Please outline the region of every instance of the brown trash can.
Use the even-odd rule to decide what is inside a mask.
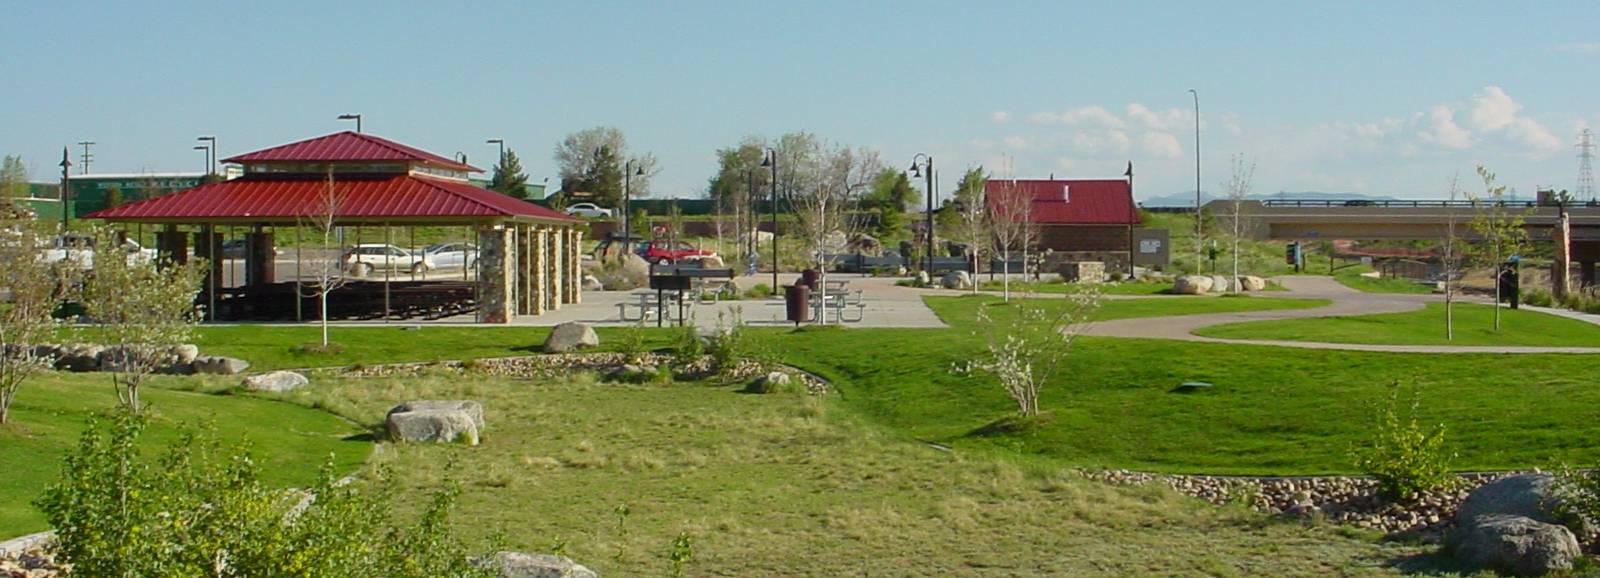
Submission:
[[[785,294],[785,300],[787,320],[796,324],[804,323],[810,321],[810,311],[809,296],[812,289],[805,285],[797,284],[784,286]]]

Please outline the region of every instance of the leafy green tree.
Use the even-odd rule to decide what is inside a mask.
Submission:
[[[120,206],[124,203],[124,196],[120,187],[113,186],[106,191],[106,208],[114,208]]]
[[[497,163],[489,185],[490,189],[512,197],[526,199],[526,191],[525,186],[529,177],[524,173],[519,159],[514,150],[507,149],[504,156]]]
[[[911,185],[905,173],[894,169],[886,169],[875,177],[869,191],[862,200],[862,208],[876,212],[878,219],[877,233],[881,236],[887,236],[899,233],[903,229],[905,221],[905,210],[915,197],[916,191]]]
[[[29,197],[29,179],[28,172],[20,156],[6,155],[0,163],[0,199],[20,199]]]
[[[622,196],[624,167],[631,167],[637,173],[629,178],[629,188],[634,198],[648,196],[652,178],[659,172],[657,159],[649,153],[630,156],[626,139],[620,130],[613,127],[595,127],[569,134],[557,145],[554,157],[564,192],[568,193],[570,199],[573,193],[590,193],[595,195],[598,203],[618,208]]]
[[[1476,170],[1484,185],[1483,195],[1468,194],[1475,211],[1475,216],[1469,227],[1480,237],[1481,256],[1487,257],[1493,270],[1497,272],[1504,258],[1510,255],[1518,254],[1527,246],[1528,238],[1525,226],[1525,217],[1532,213],[1532,209],[1520,212],[1512,212],[1506,205],[1506,193],[1508,189],[1503,185],[1496,185],[1496,175],[1480,165]],[[1494,310],[1494,330],[1498,331],[1501,325],[1500,304],[1503,300],[1500,283],[1495,282],[1496,306]]]
[[[717,172],[708,183],[708,197],[719,201],[730,207],[745,207],[751,182],[754,182],[758,197],[768,190],[770,178],[770,169],[760,166],[765,156],[766,141],[758,137],[746,137],[737,147],[720,149],[716,152],[719,166]]]

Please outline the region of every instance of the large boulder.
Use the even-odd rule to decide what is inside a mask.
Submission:
[[[1228,277],[1220,275],[1211,275],[1210,278],[1212,282],[1210,289],[1211,292],[1228,292],[1231,288],[1231,284]]]
[[[309,380],[302,374],[290,371],[275,371],[267,373],[250,376],[244,379],[241,385],[245,389],[251,391],[280,393],[292,391],[309,384]]]
[[[720,269],[727,267],[724,261],[719,255],[709,255],[698,258],[699,264],[702,268]]]
[[[248,369],[250,365],[247,361],[241,359],[219,356],[201,356],[193,360],[193,368],[195,373],[215,375],[236,375],[242,373]]]
[[[1245,291],[1263,291],[1266,287],[1266,280],[1257,276],[1239,276],[1236,281],[1241,289]]]
[[[1580,546],[1571,531],[1561,526],[1542,522],[1523,516],[1499,514],[1485,514],[1472,519],[1472,524],[1459,529],[1454,549],[1455,555],[1459,560],[1478,567],[1490,568],[1518,576],[1539,576],[1550,572],[1572,569],[1575,560],[1581,555]]]
[[[586,274],[582,277],[581,286],[582,291],[602,291],[605,289],[602,283],[595,275],[590,274]]]
[[[103,346],[88,344],[69,344],[59,348],[54,365],[59,369],[77,372],[99,371],[101,367],[101,356],[105,349]]]
[[[915,283],[919,286],[926,286],[931,283],[931,279],[927,271],[917,271],[915,277]]]
[[[972,284],[971,277],[967,271],[951,271],[943,276],[941,280],[941,285],[947,289],[972,289]]]
[[[597,347],[600,342],[597,334],[591,326],[578,322],[567,322],[555,326],[543,345],[543,351],[550,353],[562,353],[571,352],[581,348],[588,348]]]
[[[642,257],[636,254],[628,253],[621,258],[621,271],[627,278],[637,281],[637,285],[642,285],[648,281],[650,270],[649,263]]]
[[[478,445],[484,427],[481,404],[474,401],[452,400],[413,401],[394,407],[386,417],[386,428],[391,440],[407,442],[460,442],[469,445]]]
[[[1187,275],[1177,278],[1172,289],[1174,293],[1190,295],[1201,295],[1210,291],[1212,287],[1212,280],[1210,277],[1197,275]]]
[[[495,555],[494,566],[498,571],[501,578],[598,578],[596,573],[566,557],[540,554],[530,554],[518,552],[500,552]]]
[[[1491,515],[1505,515],[1526,517],[1540,522],[1561,525],[1592,535],[1595,528],[1563,510],[1560,484],[1553,475],[1546,473],[1512,475],[1482,486],[1472,491],[1457,509],[1456,517],[1457,525],[1463,527],[1470,525],[1474,519]]]
[[[391,409],[389,413],[421,411],[457,411],[464,412],[473,422],[476,428],[481,431],[485,428],[484,411],[481,403],[471,400],[416,400],[403,403]]]

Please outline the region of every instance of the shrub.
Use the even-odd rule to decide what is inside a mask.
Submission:
[[[763,365],[768,359],[767,352],[746,328],[742,322],[742,308],[734,308],[731,320],[723,313],[719,313],[715,332],[709,339],[704,351],[712,357],[713,370],[726,381],[732,379],[740,364],[748,360]]]
[[[674,362],[679,366],[688,365],[698,362],[705,353],[706,348],[705,343],[700,336],[697,327],[692,323],[686,323],[677,329],[678,334],[673,347]]]
[[[1381,489],[1392,498],[1403,500],[1414,499],[1424,492],[1449,488],[1455,480],[1449,469],[1449,463],[1455,454],[1446,450],[1445,425],[1441,423],[1430,426],[1423,425],[1420,418],[1421,398],[1420,389],[1412,386],[1409,405],[1403,409],[1400,397],[1400,386],[1397,382],[1391,385],[1388,396],[1374,406],[1375,420],[1373,436],[1367,444],[1353,448],[1351,454],[1355,466],[1378,480]]]
[[[259,482],[259,468],[244,448],[224,452],[214,432],[185,432],[160,461],[142,460],[136,447],[146,421],[125,411],[91,421],[76,450],[68,455],[60,478],[36,502],[55,530],[60,556],[74,567],[73,575],[165,577],[217,576],[354,577],[494,576],[471,563],[464,546],[451,534],[448,518],[456,493],[453,485],[437,494],[418,522],[393,520],[387,473],[371,483],[340,483],[330,465],[324,465],[320,481],[305,493],[272,489]]]
[[[774,288],[764,283],[762,284],[757,284],[744,292],[744,297],[751,299],[761,299],[769,297],[774,294]]]
[[[636,363],[643,359],[645,351],[645,328],[643,316],[639,321],[621,330],[621,336],[617,341],[617,351],[622,354],[629,363]]]
[[[1521,291],[1521,300],[1523,304],[1544,307],[1551,307],[1554,303],[1554,299],[1550,292],[1537,288],[1529,288]]]

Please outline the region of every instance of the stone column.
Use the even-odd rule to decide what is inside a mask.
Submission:
[[[582,236],[576,227],[568,227],[563,230],[568,237],[568,252],[569,274],[566,280],[568,289],[566,294],[569,303],[576,304],[581,303],[582,275],[582,263],[581,256]]]
[[[530,249],[530,265],[528,274],[531,291],[530,297],[532,314],[541,315],[549,309],[548,302],[548,290],[545,273],[548,268],[547,248],[549,243],[546,232],[542,227],[530,226],[529,230],[532,243]]]
[[[246,285],[258,285],[271,284],[275,282],[275,264],[274,233],[258,231],[246,234],[246,263],[245,267],[246,279]]]
[[[512,287],[514,283],[511,254],[514,249],[513,230],[503,227],[498,229],[490,228],[479,229],[480,244],[478,262],[480,269],[478,282],[480,300],[478,305],[477,322],[504,324],[512,320]]]
[[[158,263],[168,263],[181,265],[186,263],[188,258],[188,241],[185,234],[178,231],[176,225],[164,225],[164,230],[157,233]]]
[[[566,252],[566,240],[563,227],[547,227],[548,235],[552,242],[550,253],[552,267],[550,276],[547,283],[551,290],[550,300],[552,309],[559,310],[562,304],[567,302],[565,297],[567,265]]]

